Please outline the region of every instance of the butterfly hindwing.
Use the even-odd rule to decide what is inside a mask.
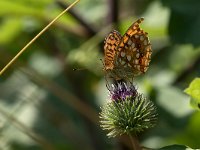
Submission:
[[[104,49],[105,59],[104,61],[105,65],[105,69],[113,69],[114,65],[113,63],[116,52],[116,50],[120,42],[122,37],[120,33],[118,31],[114,30],[113,31],[109,33],[109,34],[105,39],[104,44],[105,42]]]
[[[148,68],[150,60],[150,57],[152,52],[150,43],[148,37],[147,38],[148,33],[144,32],[140,27],[139,24],[145,19],[141,18],[140,18],[129,27],[129,28],[123,36],[121,41],[117,49],[117,53],[115,56],[115,62],[118,62],[115,64],[119,64],[124,67],[131,67],[133,72],[133,76],[140,75],[138,74],[145,73]]]

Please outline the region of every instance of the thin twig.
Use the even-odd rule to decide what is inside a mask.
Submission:
[[[93,27],[92,25],[91,25],[78,14],[77,12],[73,11],[73,9],[70,9],[69,12],[84,28],[88,33],[90,37],[94,36],[97,32],[96,31]],[[67,4],[65,4],[61,1],[57,1],[57,3],[61,8],[65,9],[67,6]]]
[[[29,47],[33,42],[45,32],[51,25],[65,13],[77,3],[81,0],[77,0],[73,3],[63,11],[55,18],[44,28],[29,42],[16,54],[14,58],[9,61],[11,62],[8,62],[6,66],[0,71],[0,75],[2,75],[4,71],[6,71],[9,66],[13,64],[16,59]]]
[[[113,24],[114,25],[116,29],[118,29],[117,25],[119,17],[119,7],[118,9],[119,5],[119,0],[109,0],[108,3],[109,9],[108,20],[108,24]]]

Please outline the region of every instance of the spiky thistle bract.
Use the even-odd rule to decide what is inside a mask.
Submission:
[[[109,130],[108,137],[114,137],[118,135],[127,134],[136,134],[138,133],[154,126],[156,122],[157,118],[157,114],[156,109],[152,101],[149,100],[142,95],[143,94],[138,93],[134,85],[131,83],[121,82],[123,83],[112,84],[112,88],[110,90],[109,88],[110,101],[104,105],[101,109],[100,116],[101,121],[100,119],[101,127],[105,130]]]

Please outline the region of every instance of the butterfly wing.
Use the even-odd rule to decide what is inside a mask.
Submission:
[[[116,54],[114,60],[114,64],[124,68],[129,68],[129,70],[132,69],[132,76],[135,76],[146,72],[148,68],[152,51],[150,42],[147,35],[149,34],[145,32],[140,28],[139,24],[144,20],[144,18],[140,18],[129,27],[129,28],[123,36],[120,43],[119,43]]]
[[[113,63],[116,52],[116,50],[122,38],[121,34],[118,31],[114,30],[113,31],[109,33],[109,34],[105,39],[104,44],[105,42],[104,49],[105,58],[104,60],[105,70],[112,69],[113,69],[114,66]]]

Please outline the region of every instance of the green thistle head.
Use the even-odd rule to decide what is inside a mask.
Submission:
[[[154,105],[150,100],[146,99],[143,95],[138,93],[136,89],[132,83],[127,84],[129,83],[121,82],[123,83],[118,83],[115,85],[112,84],[112,88],[109,90],[111,101],[101,108],[100,119],[101,127],[105,130],[109,130],[108,137],[114,137],[118,135],[127,134],[135,134],[144,130],[152,127],[155,125],[157,118],[157,114],[156,109]]]

